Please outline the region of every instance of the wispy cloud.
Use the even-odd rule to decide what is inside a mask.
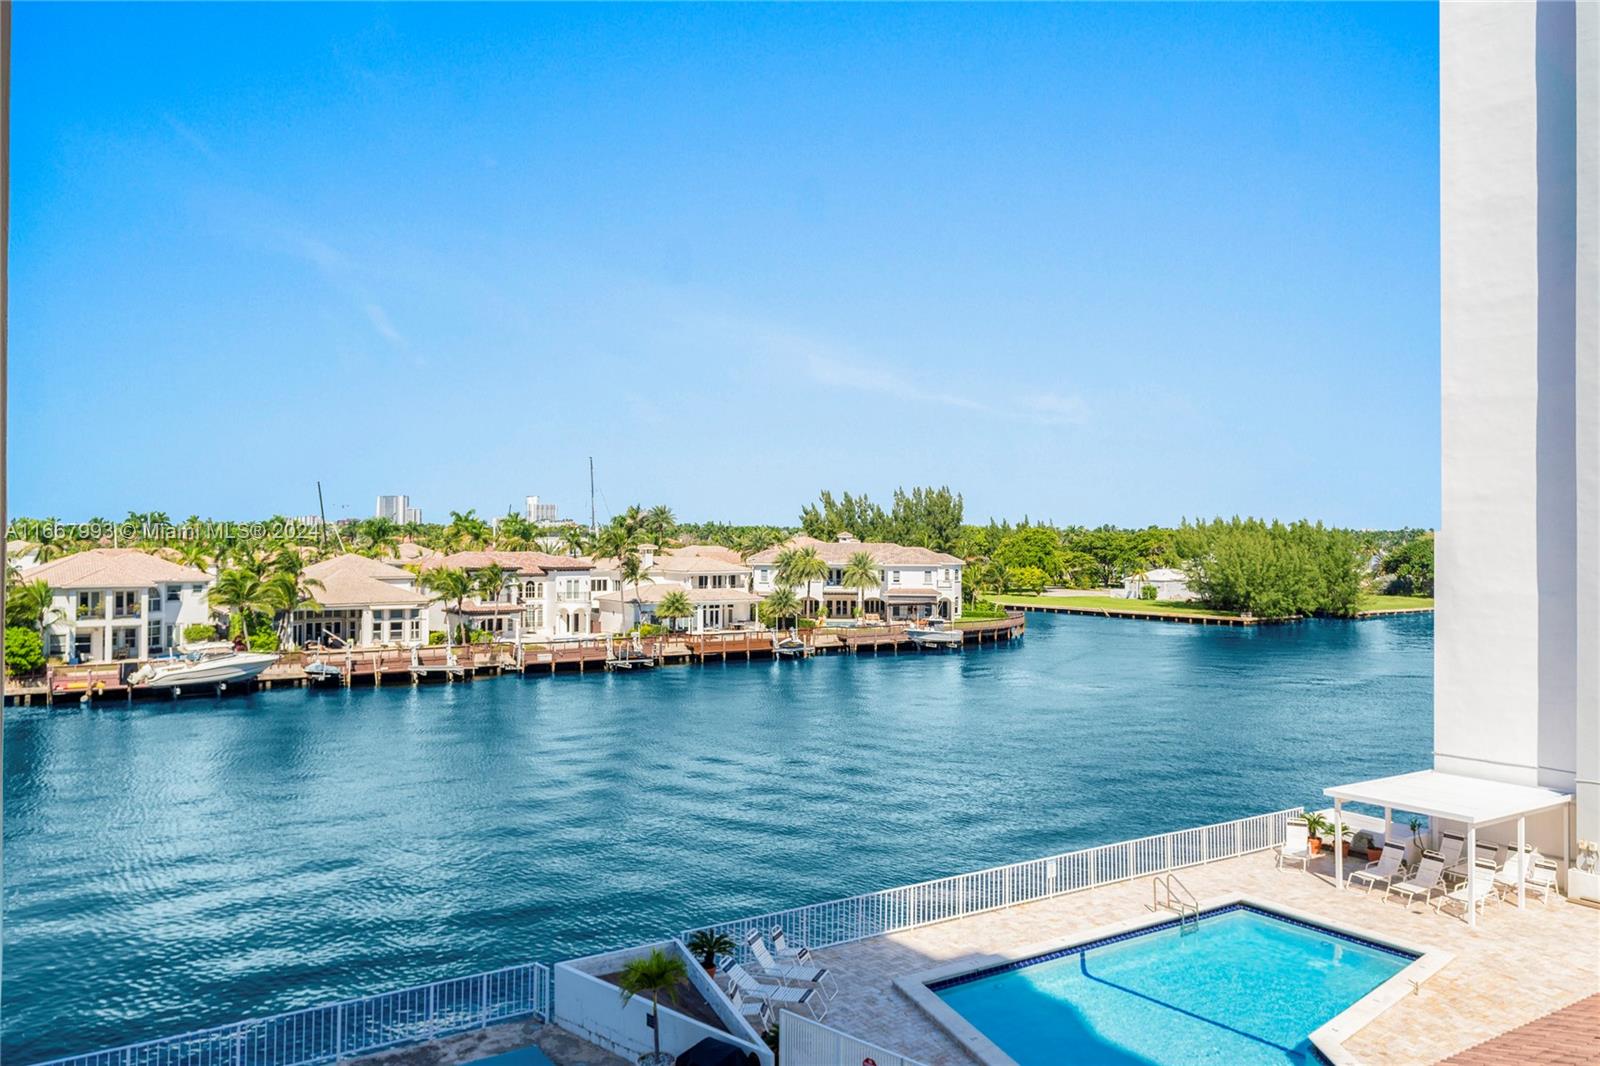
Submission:
[[[405,346],[406,340],[395,328],[389,319],[387,314],[381,306],[375,303],[367,303],[365,307],[365,311],[375,330],[383,337],[397,346]]]

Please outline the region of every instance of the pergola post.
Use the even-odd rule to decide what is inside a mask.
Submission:
[[[1562,805],[1562,832],[1561,837],[1562,845],[1562,859],[1558,874],[1558,882],[1568,875],[1570,821],[1572,804],[1569,802]]]
[[[1466,899],[1468,914],[1468,926],[1475,928],[1477,908],[1475,901],[1476,861],[1476,848],[1477,834],[1475,822],[1469,822],[1467,827],[1466,853],[1468,861],[1466,884],[1467,888]]]
[[[1528,859],[1525,849],[1525,831],[1526,815],[1517,817],[1517,837],[1516,841],[1518,881],[1517,886],[1517,901],[1518,909],[1525,909],[1525,884],[1528,871]]]
[[[1333,848],[1334,852],[1336,885],[1342,890],[1345,886],[1343,875],[1342,820],[1342,799],[1336,798],[1334,806],[1334,833]]]
[[[1393,825],[1393,809],[1389,806],[1384,806],[1384,841],[1386,844],[1392,839]]]

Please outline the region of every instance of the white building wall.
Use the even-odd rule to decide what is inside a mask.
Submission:
[[[1600,841],[1600,5],[1584,2],[1576,10],[1577,250],[1576,287],[1576,412],[1577,462],[1578,612],[1577,737],[1578,839]]]
[[[1580,356],[1578,336],[1578,147],[1573,4],[1443,4],[1440,9],[1442,521],[1437,543],[1435,765],[1442,770],[1567,789],[1576,785],[1578,736],[1595,734],[1593,694],[1584,699],[1580,730],[1579,676],[1592,679],[1596,646],[1591,632],[1580,653],[1579,601],[1596,599],[1593,550],[1580,564],[1579,439],[1593,441],[1596,412],[1592,382],[1580,408],[1578,386],[1595,372],[1592,338]],[[1586,545],[1594,543],[1592,472],[1587,477]],[[1592,154],[1593,123],[1584,136]]]

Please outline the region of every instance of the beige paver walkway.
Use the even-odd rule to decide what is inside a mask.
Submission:
[[[531,1020],[520,1020],[423,1043],[382,1052],[351,1060],[352,1066],[459,1066],[524,1047],[537,1047],[557,1066],[628,1066],[627,1061],[556,1027]]]
[[[1295,867],[1278,870],[1269,852],[1180,871],[1179,877],[1201,901],[1236,893],[1322,917],[1335,924],[1454,954],[1454,959],[1424,984],[1347,1041],[1346,1049],[1371,1066],[1426,1066],[1600,991],[1600,911],[1558,900],[1547,908],[1532,898],[1524,912],[1512,903],[1490,906],[1474,931],[1458,918],[1418,906],[1409,910],[1358,890],[1341,892],[1333,886],[1330,861],[1308,873]],[[967,1064],[970,1056],[893,986],[895,978],[972,956],[1018,949],[1122,922],[1149,912],[1152,891],[1149,877],[819,951],[819,962],[837,974],[842,989],[826,1020],[832,1026],[935,1066]]]

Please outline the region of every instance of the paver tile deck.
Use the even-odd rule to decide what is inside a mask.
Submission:
[[[1447,950],[1455,957],[1438,973],[1347,1041],[1346,1049],[1370,1066],[1422,1066],[1434,1063],[1600,991],[1600,911],[1558,899],[1546,906],[1531,895],[1526,910],[1519,911],[1513,901],[1487,907],[1475,931],[1456,915],[1384,901],[1381,892],[1335,889],[1330,858],[1319,860],[1309,872],[1295,867],[1278,868],[1270,851],[1180,870],[1177,876],[1202,902],[1235,893],[1323,918],[1331,923],[1427,949]],[[1016,950],[1060,938],[1083,934],[1151,912],[1152,879],[1142,878],[817,951],[818,961],[836,974],[842,987],[826,1018],[827,1024],[933,1066],[965,1066],[973,1059],[894,986],[896,978],[962,959]],[[1346,871],[1363,864],[1352,859]]]

